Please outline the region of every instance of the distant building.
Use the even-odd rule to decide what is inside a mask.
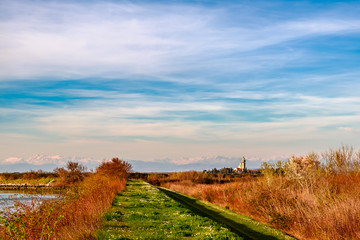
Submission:
[[[244,156],[243,155],[242,161],[239,166],[242,171],[248,170],[246,168],[246,160]]]
[[[238,168],[234,168],[234,172],[239,173],[241,173],[247,171],[246,164],[246,160],[244,156],[243,156],[242,160],[239,165]]]
[[[245,172],[255,174],[257,174],[261,172],[258,170],[248,170],[246,166],[246,161],[245,157],[243,157],[241,162],[240,162],[238,167],[236,168],[226,168],[226,167],[219,169],[214,168],[214,169],[210,170],[206,170],[202,171],[205,173],[220,174],[240,174]]]

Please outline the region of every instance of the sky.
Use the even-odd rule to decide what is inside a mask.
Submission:
[[[104,160],[118,157],[132,163],[135,171],[168,171],[209,169],[213,167],[236,167],[244,155],[250,168],[258,168],[263,161],[287,160],[291,155],[303,155],[313,151],[320,152],[346,144],[358,148],[360,128],[360,1],[122,1],[42,1],[0,0],[0,171],[50,170],[69,161],[79,161],[91,168]]]

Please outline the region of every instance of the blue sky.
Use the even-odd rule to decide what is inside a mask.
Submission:
[[[356,1],[182,1],[5,1],[0,6],[0,164],[3,170],[13,166],[40,167],[44,164],[60,165],[69,160],[78,160],[90,165],[115,156],[127,160],[145,162],[138,170],[145,171],[147,166],[165,166],[161,170],[175,170],[188,164],[190,168],[202,168],[208,165],[221,167],[231,165],[245,155],[255,166],[262,161],[281,159],[314,151],[318,152],[345,144],[359,147],[360,119],[360,3]]]

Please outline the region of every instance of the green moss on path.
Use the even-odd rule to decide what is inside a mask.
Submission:
[[[103,227],[97,233],[97,239],[244,239],[232,232],[223,225],[208,218],[196,214],[171,198],[168,197],[157,189],[149,184],[140,181],[128,180],[127,189],[116,197],[110,210],[105,214]]]

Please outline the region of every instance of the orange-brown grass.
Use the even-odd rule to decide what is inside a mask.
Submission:
[[[15,214],[10,212],[5,216],[3,230],[4,239],[92,239],[92,234],[100,225],[101,217],[111,205],[115,195],[125,189],[128,173],[131,169],[131,165],[114,157],[111,162],[103,162],[97,169],[95,173],[83,179],[83,181],[72,186],[62,200],[42,204],[40,208],[38,206],[29,204],[24,207],[25,211],[19,211]],[[33,219],[44,219],[44,221],[40,221],[36,224]]]
[[[35,197],[33,197],[29,202],[25,203],[18,201],[15,203],[13,208],[2,211],[3,217],[1,222],[3,225],[2,239],[48,239],[52,235],[57,224],[63,217],[58,213],[53,213],[58,203],[53,200],[47,200],[43,203],[44,199]]]
[[[64,217],[59,223],[59,227],[55,234],[54,239],[90,239],[93,231],[99,226],[101,217],[111,205],[115,195],[125,189],[126,181],[125,179],[118,179],[114,180],[102,176],[94,175],[87,178],[78,188],[78,192],[71,196],[65,202],[60,211]]]
[[[344,174],[330,175],[323,174],[316,181],[311,191],[302,187],[295,182],[289,180],[282,176],[274,176],[270,179],[265,177],[253,178],[245,178],[240,182],[208,185],[202,184],[197,184],[187,181],[172,183],[164,183],[163,186],[182,193],[223,206],[284,231],[300,239],[360,239],[360,175],[353,173]]]

